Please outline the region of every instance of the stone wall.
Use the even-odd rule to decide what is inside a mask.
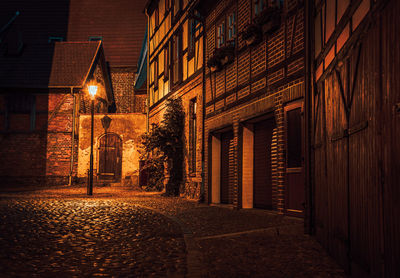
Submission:
[[[139,157],[138,148],[140,137],[146,130],[146,115],[139,113],[127,113],[125,114],[106,114],[112,120],[108,129],[107,128],[107,133],[113,133],[118,135],[122,141],[122,164],[121,183],[129,185],[136,184],[137,182],[139,166]],[[79,138],[78,171],[78,179],[85,180],[87,176],[87,170],[89,169],[90,153],[91,119],[91,115],[81,115],[79,121]],[[99,155],[98,146],[100,137],[106,133],[100,120],[106,115],[104,114],[96,114],[94,118],[94,169],[95,181],[101,182],[97,176],[99,164]]]

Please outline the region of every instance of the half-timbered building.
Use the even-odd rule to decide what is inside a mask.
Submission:
[[[148,17],[148,90],[148,99],[149,107],[148,116],[149,124],[161,122],[167,98],[181,98],[186,117],[185,118],[185,171],[185,194],[190,197],[199,198],[200,194],[202,166],[202,116],[203,64],[203,25],[200,15],[196,6],[199,1],[181,0],[170,1],[166,0],[152,0],[147,3],[145,11]]]
[[[239,0],[237,1],[216,1],[208,11],[205,21],[206,53],[207,66],[205,70],[205,185],[207,202],[225,204],[238,208],[262,208],[302,217],[304,210],[303,144],[302,128],[303,124],[304,68],[304,14],[303,1],[290,0],[282,1],[261,1]]]

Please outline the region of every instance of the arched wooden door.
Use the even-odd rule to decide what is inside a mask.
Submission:
[[[104,180],[114,181],[116,182],[121,180],[122,158],[122,141],[118,135],[111,133],[107,133],[102,136],[99,141],[99,166],[98,171],[99,179]]]

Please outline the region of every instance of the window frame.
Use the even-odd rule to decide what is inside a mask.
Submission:
[[[89,36],[89,41],[103,41],[103,36]]]
[[[190,99],[189,106],[189,159],[189,173],[193,175],[196,171],[196,161],[197,139],[197,114],[198,110],[197,97]]]
[[[164,47],[164,71],[163,75],[164,77],[164,81],[165,81],[169,80],[170,72],[169,74],[170,68],[170,41],[167,41]]]
[[[227,14],[227,26],[226,43],[229,44],[235,44],[235,43],[237,36],[237,23],[236,18],[237,18],[236,14],[236,10],[237,9],[233,10]],[[231,18],[233,18],[233,24],[231,24]],[[230,37],[230,36],[232,30],[232,37]]]
[[[290,170],[289,171],[302,168],[304,164],[304,150],[303,146],[304,134],[303,128],[304,124],[304,107],[303,102],[302,100],[298,100],[287,104],[284,108],[285,138],[285,145],[286,153],[285,157],[286,163],[286,168]],[[300,124],[301,122],[300,131],[300,136],[301,140],[300,145],[300,165],[297,165],[293,167],[289,165],[289,144],[288,135],[289,131],[288,118],[287,114],[291,111],[296,110],[296,109],[300,109]]]
[[[216,48],[221,48],[225,46],[226,45],[225,36],[226,36],[225,31],[225,17],[220,23],[216,25]]]
[[[154,74],[153,72],[154,77],[154,81],[153,86],[154,91],[156,91],[158,90],[159,80],[158,81],[159,77],[159,64],[158,59],[159,59],[158,55],[156,56],[155,57],[153,61],[154,69]]]
[[[173,35],[172,48],[172,62],[173,60],[172,67],[172,81],[173,85],[180,83],[182,80],[182,70],[183,66],[182,61],[182,30],[178,29],[176,33]]]
[[[193,18],[189,18],[188,21],[188,46],[187,50],[188,54],[188,60],[189,60],[195,56],[195,49],[196,31],[197,21]]]
[[[215,38],[216,36],[215,42],[216,46],[215,47],[216,49],[224,47],[228,45],[231,45],[236,46],[236,41],[238,36],[237,29],[237,10],[236,8],[232,8],[224,15],[223,19],[218,22],[219,23],[215,25]],[[233,34],[232,38],[229,37],[231,29]],[[232,25],[230,20],[231,16],[234,20]],[[221,33],[220,28],[222,26],[223,31]],[[222,41],[221,43],[221,39],[222,37]]]

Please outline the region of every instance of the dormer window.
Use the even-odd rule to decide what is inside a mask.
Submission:
[[[63,37],[50,36],[48,39],[48,43],[61,42],[63,41]]]
[[[90,36],[89,39],[89,41],[103,41],[103,37],[101,36]]]

